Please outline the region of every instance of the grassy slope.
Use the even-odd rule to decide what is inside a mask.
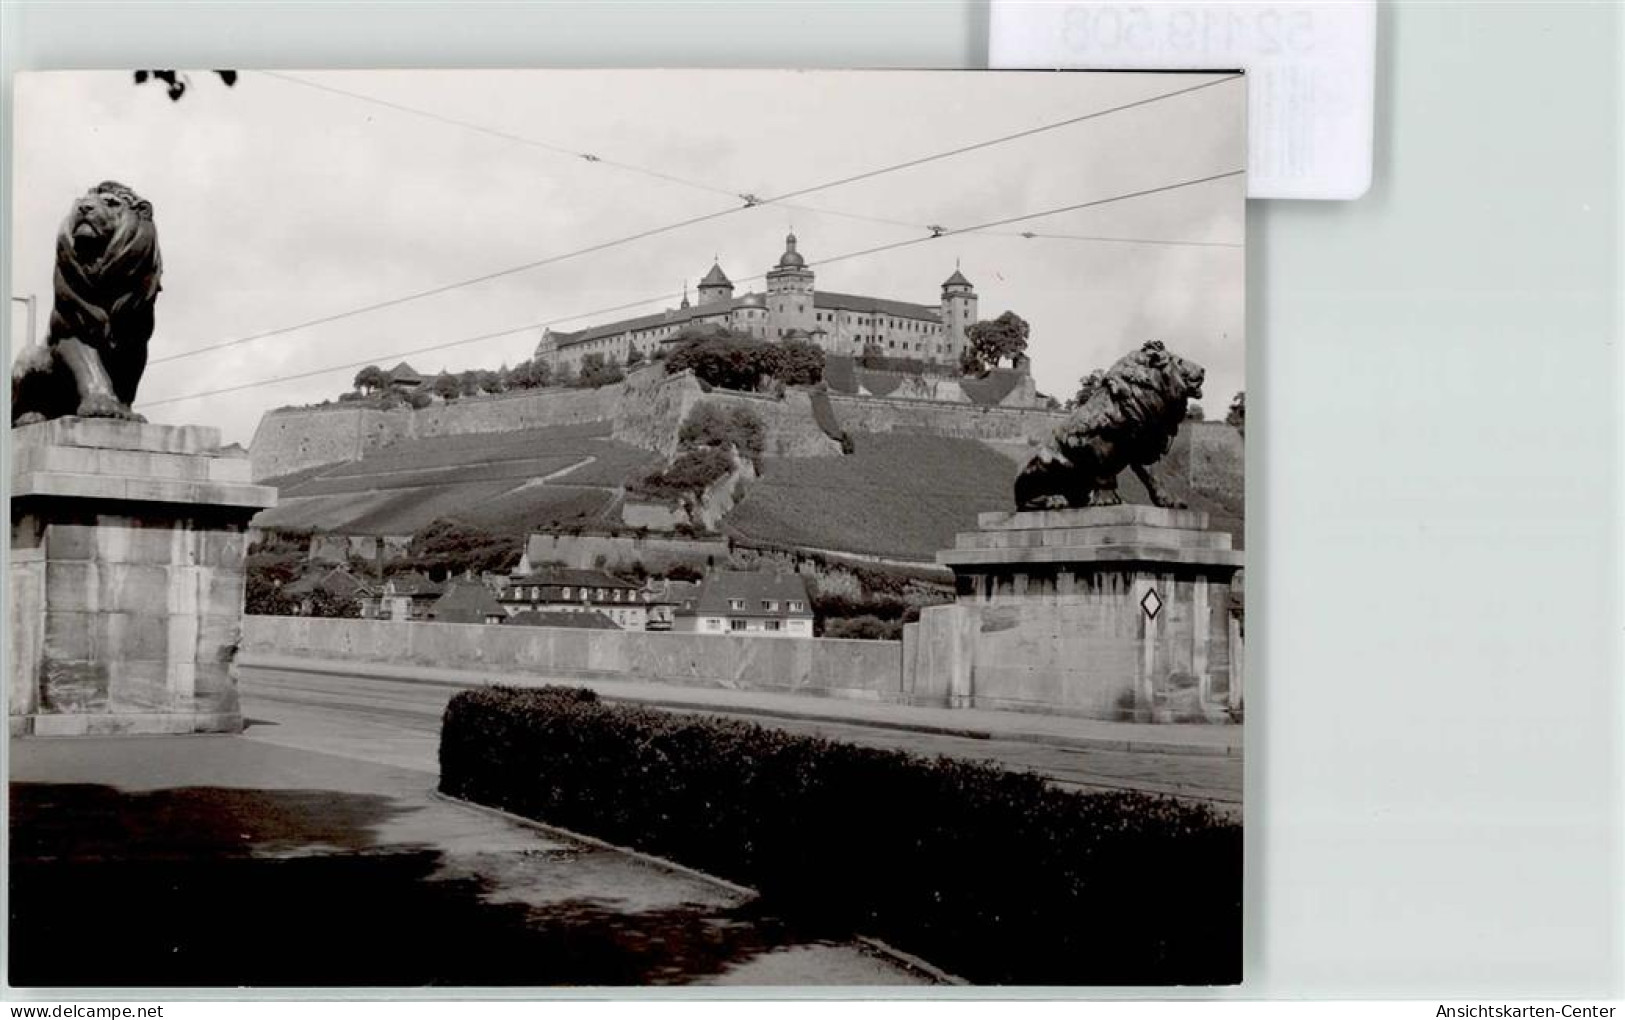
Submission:
[[[949,547],[956,532],[974,530],[978,512],[1011,509],[1012,486],[1021,464],[977,441],[916,434],[857,434],[853,436],[857,448],[852,456],[805,459],[767,458],[763,477],[749,487],[743,500],[725,519],[724,528],[739,537],[789,546],[802,546],[930,561],[938,550]],[[1231,532],[1239,549],[1242,539],[1241,500],[1208,489],[1194,490],[1189,483],[1188,435],[1182,433],[1167,457],[1153,469],[1171,494],[1212,515],[1213,526]],[[1119,481],[1121,496],[1130,503],[1150,503],[1144,488],[1129,471]]]
[[[408,534],[438,518],[450,517],[502,532],[522,532],[545,525],[589,524],[606,520],[615,510],[621,484],[654,469],[658,456],[608,439],[608,423],[526,429],[509,433],[450,436],[396,443],[358,461],[301,472],[279,485],[281,505],[255,518],[260,527],[307,528],[356,534]]]

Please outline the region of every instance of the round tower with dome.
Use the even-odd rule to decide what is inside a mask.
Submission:
[[[766,275],[768,322],[768,339],[778,340],[787,338],[792,330],[798,330],[804,335],[810,335],[816,326],[815,313],[814,274],[798,251],[796,235],[792,232],[786,237],[786,248],[776,265]]]

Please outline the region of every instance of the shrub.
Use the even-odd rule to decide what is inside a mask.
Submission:
[[[707,487],[727,475],[733,466],[732,458],[724,449],[704,448],[680,453],[669,467],[645,476],[627,486],[628,493],[658,500],[675,500],[685,496],[700,494]]]
[[[624,379],[624,372],[618,362],[612,358],[606,359],[602,353],[595,352],[583,356],[575,385],[581,388],[594,388],[620,382]]]
[[[702,404],[695,407],[685,420],[679,432],[679,443],[684,447],[691,448],[732,446],[743,456],[755,461],[759,460],[764,448],[765,428],[761,420],[751,409],[744,407],[725,409],[708,404]]]
[[[695,336],[679,344],[666,361],[666,372],[673,374],[690,369],[702,383],[724,388],[746,391],[758,389],[764,378],[772,378],[785,385],[812,385],[823,378],[825,360],[823,351],[815,345],[804,341],[766,342],[742,334],[721,329],[709,334]]]
[[[826,621],[823,628],[823,637],[833,638],[900,641],[902,637],[902,623],[897,620],[883,620],[874,615],[865,614],[849,617],[834,617]]]
[[[606,704],[584,689],[489,687],[457,693],[445,710],[440,741],[441,792],[650,852],[757,888],[767,907],[828,928],[877,936],[975,982],[1039,984],[1232,983],[1240,978],[1241,830],[1207,809],[1135,793],[1083,794],[1053,787],[1034,774],[1009,772],[993,765],[916,756],[764,728],[754,723]]]

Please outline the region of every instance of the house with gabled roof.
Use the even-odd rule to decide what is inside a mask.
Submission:
[[[602,612],[524,610],[504,619],[502,623],[508,626],[520,626],[596,630],[618,630],[623,629]]]
[[[514,579],[498,598],[506,613],[512,615],[528,610],[548,612],[600,613],[622,629],[642,631],[648,628],[650,595],[641,584],[616,577],[604,571],[553,567],[544,568]]]
[[[336,567],[327,570],[317,569],[310,570],[280,588],[280,594],[294,601],[300,615],[310,615],[315,602],[320,596],[340,601],[361,599],[365,591],[365,585],[345,568]]]
[[[430,609],[444,592],[444,586],[435,582],[420,572],[413,571],[391,576],[380,585],[370,586],[362,596],[361,614],[363,619],[413,620],[427,620]]]
[[[735,571],[721,570],[712,572],[705,578],[693,611],[693,629],[698,633],[716,635],[753,635],[787,637],[813,637],[813,613],[805,578],[795,573],[760,571]],[[686,617],[677,617],[678,623],[686,623]]]
[[[388,385],[393,388],[408,389],[414,389],[422,387],[425,383],[425,379],[406,362],[403,361],[386,373]]]
[[[433,622],[476,624],[502,623],[507,617],[507,612],[496,596],[486,584],[478,580],[462,579],[449,582],[444,592],[428,610],[427,618]]]

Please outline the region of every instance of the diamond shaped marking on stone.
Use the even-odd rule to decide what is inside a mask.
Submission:
[[[1148,619],[1154,620],[1162,608],[1164,603],[1161,597],[1153,587],[1147,591],[1140,604]]]

